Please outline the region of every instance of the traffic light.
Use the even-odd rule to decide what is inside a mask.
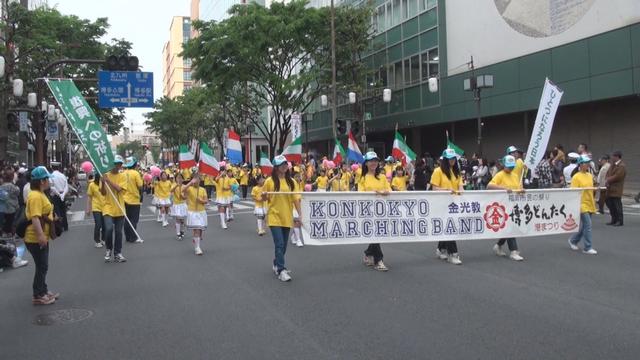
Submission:
[[[123,56],[109,55],[105,61],[103,68],[104,70],[113,71],[138,71],[139,65],[139,59],[135,56],[131,56],[121,55]]]
[[[340,135],[342,135],[346,134],[347,130],[346,121],[344,120],[337,120],[337,130]]]
[[[358,135],[360,131],[360,122],[358,121],[352,121],[351,124],[351,131],[354,136]]]

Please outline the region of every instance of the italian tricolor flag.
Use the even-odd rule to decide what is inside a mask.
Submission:
[[[400,133],[396,131],[395,134],[395,138],[393,144],[392,155],[393,157],[402,161],[403,166],[407,164],[408,162],[416,160],[416,155],[409,147],[404,140]]]
[[[271,162],[267,156],[262,152],[261,151],[260,158],[260,163],[259,163],[262,174],[266,176],[270,176],[272,172],[273,168],[273,166]]]
[[[189,149],[187,145],[180,145],[179,148],[179,165],[180,169],[189,169],[197,165],[196,164],[196,163],[194,155]]]
[[[302,137],[300,136],[292,141],[292,143],[284,149],[282,155],[286,157],[287,161],[297,164],[302,163]]]
[[[201,143],[200,150],[200,157],[199,168],[201,173],[214,177],[219,174],[220,167],[218,162],[213,155],[212,151],[206,143]]]
[[[335,145],[333,155],[333,160],[335,164],[342,163],[346,158],[346,153],[343,147],[340,142],[336,139],[335,141]]]

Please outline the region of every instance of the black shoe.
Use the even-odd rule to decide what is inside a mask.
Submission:
[[[613,224],[613,226],[620,227],[618,226],[623,226],[623,223],[615,223],[617,224]]]
[[[611,225],[609,226],[614,225],[618,224],[614,222],[609,222],[607,223],[605,224],[607,225]]]

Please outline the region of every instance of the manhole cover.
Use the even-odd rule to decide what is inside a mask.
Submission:
[[[61,324],[68,324],[82,321],[87,319],[93,315],[93,311],[82,309],[64,309],[38,315],[35,317],[34,322],[35,325],[40,325],[45,326]]]

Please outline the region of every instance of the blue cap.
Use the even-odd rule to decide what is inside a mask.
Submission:
[[[587,155],[581,155],[578,159],[578,164],[589,163],[593,160]]]
[[[379,160],[379,158],[377,154],[373,151],[368,151],[364,156],[364,162],[376,159],[374,160]]]
[[[506,155],[503,159],[503,163],[505,167],[511,169],[515,168],[516,164],[516,158],[510,155]]]
[[[31,179],[34,180],[40,180],[47,179],[51,178],[51,174],[48,171],[44,166],[39,166],[35,168],[34,168],[31,173]]]
[[[277,155],[273,160],[273,165],[275,166],[279,166],[283,164],[283,163],[287,163],[287,161],[286,157],[282,155]]]
[[[126,162],[124,165],[125,167],[130,168],[134,167],[137,163],[137,159],[136,158],[132,156],[133,157],[128,157],[126,158]]]
[[[392,156],[388,156],[385,160],[385,162],[394,162],[394,158]]]
[[[454,149],[452,149],[448,148],[444,150],[442,154],[442,157],[448,159],[452,159],[457,157],[457,154],[456,154]]]
[[[517,148],[518,147],[512,145],[508,147],[506,153],[509,154],[513,153],[514,152],[521,152],[521,150]]]
[[[115,155],[114,160],[114,164],[123,164],[124,162],[122,156],[118,155]]]

